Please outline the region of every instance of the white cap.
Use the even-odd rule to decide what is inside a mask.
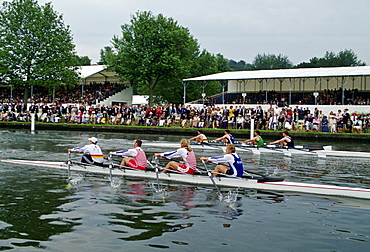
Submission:
[[[91,141],[93,143],[97,143],[97,141],[98,141],[96,137],[92,137],[87,140]]]

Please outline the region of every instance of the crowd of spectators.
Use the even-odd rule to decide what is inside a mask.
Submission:
[[[326,115],[317,109],[310,111],[308,107],[305,108],[303,104],[310,104],[314,98],[311,94],[303,95],[295,92],[292,97],[298,105],[287,106],[288,94],[269,91],[268,96],[272,100],[268,102],[262,99],[267,95],[262,91],[255,93],[248,93],[245,98],[238,94],[225,102],[229,106],[215,106],[216,98],[209,99],[203,106],[187,105],[188,106],[174,104],[149,106],[124,106],[120,104],[109,106],[96,105],[100,101],[126,88],[126,84],[104,82],[106,83],[94,83],[69,89],[58,90],[53,94],[44,88],[34,88],[33,95],[27,102],[29,107],[22,101],[23,93],[16,90],[12,91],[12,97],[9,99],[9,91],[4,88],[0,90],[0,121],[29,121],[33,112],[37,121],[53,123],[68,123],[101,124],[180,127],[238,129],[249,129],[253,121],[254,128],[262,130],[285,130],[335,132],[355,132],[359,133],[366,132],[370,125],[370,114],[361,114],[351,113],[347,110],[341,111],[333,111]],[[322,90],[316,104],[329,105],[336,105],[342,94],[342,89],[337,90]],[[370,98],[366,98],[368,94],[353,90],[345,90],[347,104],[358,105],[370,105]],[[248,102],[256,104],[271,104],[268,109],[263,110],[261,106],[253,107],[248,106]]]
[[[342,104],[342,97],[343,93],[341,88],[331,90],[327,89],[321,90],[315,100],[313,92],[293,92],[290,99],[290,93],[278,92],[273,90],[266,92],[264,91],[245,93],[245,97],[242,96],[242,93],[226,94],[226,99],[223,103],[240,104],[275,104],[286,105],[291,98],[291,104],[306,105],[337,105]],[[344,89],[344,105],[370,105],[370,92],[361,92],[357,89]],[[205,103],[208,105],[212,105],[216,103],[222,103],[220,97],[205,98]],[[204,101],[200,99],[196,103],[203,103]]]
[[[362,114],[350,113],[348,109],[333,111],[326,115],[321,111],[316,108],[312,112],[308,107],[296,106],[290,106],[280,107],[277,105],[271,105],[267,110],[263,110],[261,106],[253,107],[249,107],[244,105],[226,106],[217,107],[211,106],[178,105],[174,104],[149,106],[124,106],[120,104],[109,106],[91,105],[83,104],[77,105],[53,104],[51,105],[46,103],[32,104],[28,109],[24,103],[0,103],[0,121],[30,121],[31,113],[35,114],[36,121],[52,123],[104,124],[119,125],[128,125],[170,127],[214,128],[233,129],[250,129],[252,123],[254,123],[254,128],[261,130],[281,130],[304,131],[342,133],[340,132],[355,133],[365,133],[370,126],[370,114]]]
[[[87,85],[80,85],[77,87],[66,87],[63,89],[56,90],[53,95],[53,89],[47,89],[44,87],[33,87],[32,93],[26,102],[30,103],[54,103],[58,104],[63,103],[83,103],[89,105],[96,104],[111,96],[116,93],[121,91],[128,87],[127,84],[107,82],[101,83],[92,82]],[[7,103],[15,101],[23,102],[24,98],[24,90],[10,90],[9,86],[7,88],[3,87],[0,91],[0,102],[3,103],[3,102]]]

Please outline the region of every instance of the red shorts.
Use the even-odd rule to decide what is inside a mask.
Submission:
[[[194,174],[195,170],[190,168],[183,164],[179,164],[181,165],[178,165],[178,171],[182,173],[189,174]]]
[[[128,167],[135,169],[142,170],[146,170],[146,167],[138,166],[135,161],[134,159],[130,159],[127,164]]]

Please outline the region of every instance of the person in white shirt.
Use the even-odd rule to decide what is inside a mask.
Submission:
[[[163,172],[169,172],[171,169],[177,171],[181,173],[191,174],[195,174],[194,173],[196,169],[196,157],[193,151],[189,145],[189,141],[186,139],[181,139],[180,144],[180,148],[174,151],[167,152],[161,153],[155,153],[154,156],[158,157],[162,157],[171,159],[176,158],[180,158],[182,159],[182,163],[174,161],[170,161],[166,166]]]
[[[68,152],[76,152],[83,153],[83,155],[81,161],[82,163],[86,163],[92,165],[94,165],[103,166],[104,158],[104,156],[102,152],[100,147],[97,144],[98,141],[96,137],[92,137],[87,140],[89,140],[89,144],[81,147],[77,147],[70,149],[68,149]]]

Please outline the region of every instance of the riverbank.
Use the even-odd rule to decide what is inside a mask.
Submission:
[[[192,136],[196,135],[198,129],[194,128],[168,127],[132,126],[120,125],[104,125],[98,124],[94,125],[88,124],[39,123],[36,123],[35,130],[77,131],[88,132],[96,132],[100,133],[107,132],[121,133],[140,134],[171,135]],[[333,133],[311,132],[306,132],[290,131],[293,138],[297,140],[307,140],[321,142],[335,141],[336,142],[357,142],[366,143],[370,142],[370,134],[366,133],[357,134],[353,133]],[[9,129],[13,130],[20,129],[31,129],[31,124],[26,122],[0,122],[0,129]],[[230,130],[236,139],[250,139],[250,130],[242,130],[232,129]],[[224,129],[215,129],[201,128],[209,138],[218,137],[223,134]],[[281,138],[281,131],[276,131],[264,130],[260,132],[266,139],[275,138]]]

